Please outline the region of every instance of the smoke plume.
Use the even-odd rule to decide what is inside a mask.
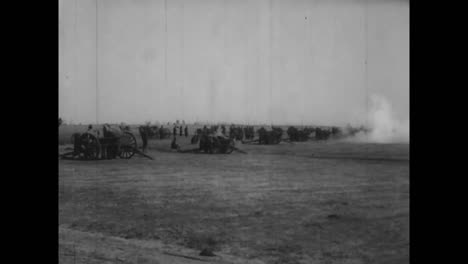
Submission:
[[[404,121],[397,119],[390,102],[384,97],[377,95],[372,95],[370,98],[370,102],[367,115],[367,122],[366,126],[369,130],[366,132],[360,132],[350,139],[353,141],[379,143],[409,143],[409,117]]]

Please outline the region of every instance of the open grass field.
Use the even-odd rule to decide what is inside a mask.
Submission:
[[[148,153],[156,160],[148,160],[137,155],[129,160],[79,161],[59,160],[59,239],[61,263],[204,263],[210,259],[215,263],[320,263],[409,263],[409,144],[372,144],[337,142],[323,142],[283,143],[274,146],[238,145],[249,154],[234,152],[229,155],[192,154],[171,152],[169,140],[150,140]],[[166,251],[192,256],[209,247],[218,256],[199,260],[173,256]],[[188,144],[190,137],[177,139],[183,149],[196,147]]]

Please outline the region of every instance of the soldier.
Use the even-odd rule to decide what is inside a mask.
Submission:
[[[173,136],[176,137],[177,133],[177,126],[174,125],[173,132]]]
[[[183,129],[182,124],[179,128],[179,136],[182,136],[183,134]]]
[[[110,126],[111,125],[105,124],[103,126],[103,139],[105,142],[103,147],[102,145],[103,153],[103,158],[106,159],[112,159],[116,158],[117,154],[116,147],[115,149],[116,140],[114,140],[115,136],[111,131],[112,130]]]
[[[266,144],[266,129],[263,127],[262,127],[258,130],[259,138],[259,144]]]
[[[219,128],[215,130],[214,131],[214,136],[217,137],[226,138],[226,137]]]
[[[80,157],[79,156],[82,151],[81,144],[81,137],[80,139],[81,134],[79,133],[73,133],[72,137],[74,145],[74,150],[73,155],[74,159],[76,156]]]
[[[185,136],[186,137],[188,137],[188,126],[186,125],[184,130]]]
[[[147,148],[148,138],[147,132],[145,128],[146,127],[140,126],[139,128],[139,132],[142,139],[143,144],[142,149],[145,154]]]
[[[172,141],[171,144],[171,149],[174,149],[179,150],[180,147],[179,146],[176,142],[176,137],[174,136]]]
[[[213,149],[212,148],[213,146],[212,137],[211,137],[206,133],[204,133],[201,135],[199,147],[201,151],[202,151],[205,153],[213,153]]]
[[[93,129],[93,127],[91,124],[88,126],[87,133],[93,134],[97,139],[98,137],[98,141],[96,142],[98,146],[98,152],[97,156],[101,155],[102,158],[102,156],[103,146],[101,145],[99,140],[100,134],[99,130],[97,129]]]
[[[222,133],[224,135],[226,135],[226,128],[223,124],[221,127]]]
[[[162,124],[159,129],[159,138],[162,139],[164,138],[164,129]]]

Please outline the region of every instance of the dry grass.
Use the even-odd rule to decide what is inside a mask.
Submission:
[[[334,142],[310,142],[272,146],[245,145],[239,146],[249,154],[213,155],[182,154],[169,151],[170,140],[150,141],[150,155],[156,157],[154,161],[136,157],[129,160],[109,160],[93,162],[85,162],[64,160],[59,162],[59,224],[64,227],[122,237],[146,240],[158,240],[170,244],[176,244],[195,249],[211,248],[217,252],[261,260],[271,263],[409,263],[409,154],[408,145],[357,144]],[[178,143],[187,148],[189,139],[180,138]]]

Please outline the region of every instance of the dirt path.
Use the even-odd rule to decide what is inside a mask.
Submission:
[[[101,234],[79,231],[63,227],[59,227],[59,263],[66,264],[121,263],[136,263],[140,264],[149,263],[156,264],[160,263],[169,264],[192,264],[209,263],[232,264],[242,263],[261,264],[264,262],[242,259],[220,254],[214,257],[207,257],[199,256],[197,251],[163,244],[157,241],[147,241],[132,239],[125,239],[117,237],[107,236]]]

